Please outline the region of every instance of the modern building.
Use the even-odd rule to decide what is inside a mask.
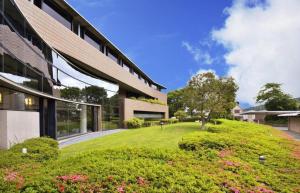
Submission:
[[[127,57],[112,43],[68,4],[63,0],[0,0],[0,42],[1,46],[0,51],[1,60],[0,65],[0,147],[7,148],[13,144],[32,137],[47,136],[57,139],[61,139],[76,136],[84,133],[124,127],[124,121],[134,117],[140,117],[152,119],[168,118],[167,96],[162,91],[165,87],[155,82]],[[140,100],[133,100],[132,98],[156,99],[159,104],[148,103]]]

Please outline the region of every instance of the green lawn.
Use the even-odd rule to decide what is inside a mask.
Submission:
[[[159,126],[125,131],[120,133],[73,145],[61,150],[57,159],[45,159],[51,157],[57,157],[56,143],[52,140],[45,144],[35,141],[29,149],[30,153],[26,155],[22,155],[19,150],[22,144],[9,151],[0,151],[0,192],[12,192],[32,193],[47,192],[51,193],[58,192],[75,193],[79,192],[90,193],[116,193],[139,192],[149,193],[156,192],[185,193],[189,192],[230,193],[271,193],[275,192],[286,193],[295,193],[300,192],[300,158],[299,154],[300,144],[283,136],[283,133],[267,126],[235,121],[222,120],[220,125],[208,125],[206,130],[199,130],[199,123],[183,123],[165,126],[162,130]],[[267,160],[262,164],[258,158],[263,154]],[[51,143],[51,148],[46,145]]]
[[[72,145],[62,149],[62,156],[67,157],[74,154],[88,151],[111,148],[124,147],[142,147],[157,148],[178,149],[178,143],[184,135],[200,130],[200,123],[180,123],[175,125],[165,125],[161,130],[161,126],[157,126],[139,129],[134,129],[123,131],[119,133],[114,134],[96,139],[81,143]]]

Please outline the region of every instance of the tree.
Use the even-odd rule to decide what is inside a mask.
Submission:
[[[226,78],[224,77],[220,78],[216,77],[212,72],[206,72],[208,73],[197,74],[196,76],[192,77],[188,84],[185,90],[185,100],[189,109],[195,112],[200,115],[202,126],[201,124],[201,129],[205,128],[205,125],[210,118],[214,114],[221,114],[229,111],[235,106],[235,102],[236,92],[238,88],[233,78]]]
[[[80,101],[81,99],[81,92],[80,88],[74,87],[67,87],[65,88],[60,90],[61,92],[61,97],[65,99],[76,101]]]
[[[187,117],[187,113],[186,112],[182,110],[179,110],[175,112],[174,115],[177,119],[182,120],[186,118]]]
[[[170,117],[176,116],[173,114],[179,110],[184,110],[185,107],[184,102],[184,90],[182,89],[177,89],[179,90],[175,90],[168,93],[168,99],[169,113]]]
[[[84,95],[85,100],[86,98],[86,102],[90,103],[99,104],[105,104],[107,101],[107,93],[105,89],[101,87],[95,86],[90,86],[83,89],[82,92]]]
[[[296,100],[292,98],[292,96],[283,92],[281,88],[282,85],[277,83],[266,83],[259,92],[257,96],[256,101],[258,103],[264,103],[266,110],[274,111],[291,110],[296,110],[298,109],[298,105]]]

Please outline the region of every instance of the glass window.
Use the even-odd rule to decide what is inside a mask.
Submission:
[[[110,92],[117,93],[119,89],[118,85],[101,79],[84,71],[68,61],[53,50],[42,41],[29,26],[26,21],[8,0],[4,8],[5,14],[3,18],[5,22],[2,21],[0,25],[1,39],[1,48],[0,55],[1,63],[0,74],[6,78],[24,86],[58,97],[69,97],[67,99],[72,99],[80,102],[84,102],[92,98],[84,93],[89,87],[102,87],[107,96],[111,95]],[[74,93],[72,93],[75,89],[79,90],[78,96],[74,98]]]
[[[42,4],[42,10],[44,10],[44,11],[55,19],[66,27],[71,30],[71,16],[67,15],[64,11],[59,9],[53,2],[48,0],[44,0]]]
[[[23,86],[58,97],[82,102],[102,104],[102,112],[103,120],[106,129],[118,128],[119,122],[118,85],[104,80],[85,71],[68,61],[53,50],[34,32],[23,17],[14,6],[11,1],[5,1],[5,6],[0,6],[1,10],[0,17],[1,48],[0,49],[0,75]],[[92,119],[92,107],[86,106],[75,106],[71,103],[63,104],[62,103],[57,106],[59,136],[71,135],[81,133],[89,130],[93,124]],[[8,92],[0,90],[0,109],[31,110],[38,110],[39,101],[36,97],[14,91]],[[85,111],[87,115],[86,123],[82,121],[82,117]]]
[[[163,119],[164,117],[164,113],[154,112],[150,112],[138,111],[134,111],[134,115],[135,117],[147,120],[156,120]]]
[[[145,83],[145,79],[141,76],[140,75],[140,80]]]
[[[35,5],[40,8],[41,8],[42,4],[42,0],[33,0]]]
[[[37,90],[42,90],[42,86],[43,82],[42,75],[35,70],[29,67],[27,67],[20,62],[10,56],[5,54],[4,57],[0,57],[3,59],[3,70],[0,74],[6,78],[24,86]]]
[[[123,63],[123,67],[126,71],[130,72],[130,68],[127,64]]]
[[[133,75],[138,78],[139,78],[139,76],[137,72],[135,71],[133,71]]]
[[[73,27],[72,31],[77,35],[79,35],[79,25],[76,21],[75,23],[73,19],[73,22],[72,29]]]
[[[39,101],[38,97],[12,90],[7,88],[1,87],[0,88],[0,109],[3,110],[7,110],[26,111],[39,111]]]
[[[58,138],[67,137],[80,134],[83,134],[93,130],[93,116],[92,107],[90,106],[64,102],[60,101],[57,101],[56,107],[57,125],[57,136]]]
[[[97,43],[99,42],[94,39],[96,38],[94,38],[86,32],[85,31],[84,40],[94,47],[100,51],[101,51],[101,47],[100,43]]]
[[[60,68],[61,74],[60,81],[63,85],[68,86],[68,85],[81,88],[81,89],[87,86],[91,86],[89,84],[95,85],[96,86],[105,88],[107,90],[111,91],[116,92],[119,90],[119,86],[116,84],[111,83],[91,76],[81,72],[81,69],[80,69],[69,63],[63,58],[56,53],[52,51],[53,65],[56,66],[59,70]],[[74,80],[69,80],[71,79],[75,79],[71,77],[76,77],[80,78],[80,83],[77,84],[79,85],[73,84],[78,81]],[[65,83],[67,84],[63,84],[63,82]]]
[[[114,94],[116,95],[111,96],[102,106],[102,126],[103,130],[108,130],[115,129],[119,128],[120,124],[119,111],[118,99],[119,101],[118,95]]]
[[[117,54],[113,53],[112,51],[108,50],[108,54],[107,52],[109,58],[110,58],[117,63],[118,63],[118,59]]]
[[[157,86],[153,84],[152,83],[151,87],[157,90]]]

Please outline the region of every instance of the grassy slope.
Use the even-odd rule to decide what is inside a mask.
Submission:
[[[267,193],[276,192],[300,192],[300,161],[293,156],[294,148],[299,148],[300,146],[293,141],[282,138],[281,133],[267,126],[231,121],[225,121],[220,125],[212,126],[206,131],[198,131],[199,123],[184,123],[167,126],[162,130],[158,127],[146,128],[128,131],[71,146],[62,150],[62,157],[57,160],[50,161],[43,163],[18,160],[13,164],[5,163],[5,159],[0,156],[0,192],[14,192],[15,184],[5,182],[4,177],[8,171],[17,171],[18,175],[24,177],[23,188],[24,192],[56,192],[63,186],[66,192],[93,192],[121,192],[181,192],[229,192],[236,193],[263,192]],[[58,180],[57,176],[74,174],[88,176],[81,181],[72,183],[68,181]],[[267,159],[266,164],[259,164],[258,155],[266,155]],[[179,141],[182,148],[193,149],[193,151],[184,151],[177,149]]]
[[[67,157],[75,153],[79,153],[88,151],[92,150],[112,148],[128,146],[126,147],[142,147],[159,148],[178,149],[178,143],[184,135],[198,131],[200,127],[199,123],[180,123],[175,125],[169,125],[163,126],[163,130],[161,127],[157,126],[139,129],[128,130],[120,133],[114,134],[100,138],[77,144],[72,145],[63,149],[62,150],[62,156]]]

